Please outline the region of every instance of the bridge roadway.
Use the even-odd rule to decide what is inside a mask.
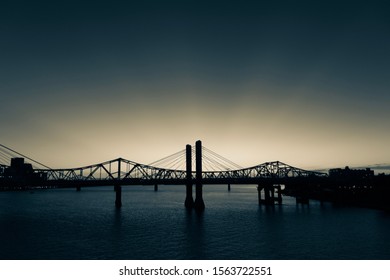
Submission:
[[[64,179],[29,182],[27,186],[36,187],[58,187],[65,188],[88,187],[95,187],[115,185],[127,186],[142,185],[185,185],[189,184],[194,185],[196,184],[196,178],[189,181],[185,179],[149,179],[127,178],[125,179],[108,179],[86,180],[79,179],[73,180],[62,180]],[[277,184],[285,185],[294,183],[311,182],[311,183],[323,181],[322,179],[327,177],[292,177],[280,178],[274,177],[266,178],[208,178],[202,179],[202,185],[240,185]]]

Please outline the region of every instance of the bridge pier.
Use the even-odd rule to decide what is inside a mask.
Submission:
[[[154,186],[154,191],[158,191],[158,185],[156,183]]]
[[[192,191],[192,150],[191,145],[186,145],[186,181],[187,179],[186,187],[186,191],[185,206],[187,209],[191,209],[194,207],[194,203]]]
[[[121,185],[116,185],[114,186],[116,194],[115,204],[116,208],[121,208],[122,204],[121,197]]]
[[[258,202],[260,206],[262,203],[262,198],[261,193],[262,187],[261,189],[260,185],[257,186],[258,196]]]
[[[277,197],[278,204],[282,204],[282,200],[281,185],[279,184],[277,185],[278,199]]]
[[[231,184],[228,184],[228,191],[231,191]]]
[[[120,183],[119,183],[121,179],[121,158],[119,158],[118,161],[118,179],[117,177],[118,183],[115,184],[114,189],[116,193],[116,197],[115,204],[116,208],[121,208],[122,204],[121,197],[122,197],[121,195],[122,191]]]
[[[309,202],[309,198],[305,196],[297,196],[296,199],[296,203],[299,204],[307,204],[308,206]]]
[[[309,198],[308,187],[305,183],[305,182],[300,181],[300,182],[290,184],[289,187],[289,188],[293,190],[293,196],[295,196],[296,202],[296,204],[309,204]]]
[[[81,191],[81,186],[77,186],[76,189],[76,191]]]
[[[265,184],[264,191],[264,197],[265,195],[264,203],[265,205],[269,205],[273,204],[273,200],[271,200],[270,187],[268,184],[266,186]]]
[[[205,205],[203,200],[202,191],[202,184],[196,184],[196,196],[195,200],[194,205],[195,210],[199,211],[203,211],[205,209]]]
[[[274,205],[276,200],[280,205],[282,202],[281,189],[280,185],[275,186],[272,184],[266,184],[262,187],[259,183],[257,187],[258,195],[258,200],[260,205],[264,204],[265,205]],[[262,196],[261,191],[264,190],[264,199],[262,199]],[[275,189],[276,189],[278,193],[276,199],[275,195]]]
[[[187,184],[186,187],[186,192],[185,207],[189,209],[192,209],[194,206],[194,202],[192,194],[192,184]]]
[[[196,153],[196,196],[194,206],[195,210],[199,211],[203,211],[205,209],[205,205],[203,200],[202,189],[203,188],[202,181],[202,147],[201,142],[202,141],[198,140],[195,147]]]

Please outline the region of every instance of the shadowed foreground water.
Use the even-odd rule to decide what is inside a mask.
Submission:
[[[115,194],[112,187],[84,188],[80,193],[72,189],[40,190],[32,192],[0,192],[0,259],[7,259],[390,259],[390,243],[386,241],[390,233],[390,214],[377,210],[334,206],[329,203],[310,201],[310,205],[296,205],[294,198],[284,197],[283,205],[274,207],[258,206],[257,201],[257,194],[254,186],[232,186],[232,192],[227,192],[227,186],[204,186],[205,212],[201,214],[186,210],[184,206],[185,186],[159,186],[159,192],[154,192],[152,186],[123,187],[122,196],[123,207],[118,211],[114,206]]]

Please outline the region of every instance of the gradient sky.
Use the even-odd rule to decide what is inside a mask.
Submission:
[[[390,8],[386,1],[225,1],[110,1],[13,1],[0,2],[0,113],[1,143],[55,168],[76,167],[120,157],[142,163],[149,163],[180,150],[201,138],[203,145],[243,166],[251,166],[268,161],[279,160],[298,167],[310,169],[390,163]]]

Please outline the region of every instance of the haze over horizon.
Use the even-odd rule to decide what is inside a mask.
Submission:
[[[317,169],[348,166],[390,165],[390,91],[390,6],[384,1],[191,1],[75,1],[3,1],[0,5],[0,111],[1,143],[53,168],[85,166],[119,157],[146,164],[178,151],[200,139],[206,147],[245,167],[276,160],[305,169]]]

